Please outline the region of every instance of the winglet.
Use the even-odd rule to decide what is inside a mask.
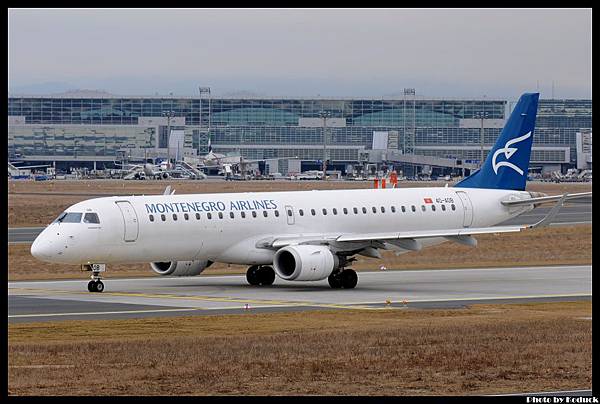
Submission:
[[[554,218],[555,217],[562,206],[568,195],[564,194],[557,202],[556,204],[548,213],[543,219],[534,224],[528,226],[528,228],[546,227]]]
[[[165,188],[165,192],[164,190],[163,195],[168,195],[172,194],[171,191],[171,186],[169,185]]]

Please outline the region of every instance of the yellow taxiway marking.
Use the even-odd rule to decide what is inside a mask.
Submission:
[[[185,295],[157,294],[126,292],[101,292],[92,296],[108,296],[135,297],[155,299],[200,300],[198,301],[215,302],[236,303],[262,305],[304,307],[317,307],[347,309],[380,310],[387,307],[375,307],[356,304],[341,304],[279,300],[263,299],[253,299],[230,297],[201,296],[195,295],[191,296]],[[56,290],[33,288],[12,288],[10,289],[33,292],[42,292],[52,294],[73,294],[90,295],[90,292]],[[201,310],[205,308],[197,308]]]
[[[92,312],[85,312],[63,313],[45,313],[34,314],[12,315],[8,315],[9,318],[20,318],[43,317],[70,316],[87,315],[93,315],[116,314],[130,314],[147,313],[170,312],[193,311],[199,309],[193,308],[179,308],[175,309],[167,309],[145,310],[114,311]]]
[[[376,310],[397,309],[403,307],[392,306],[392,304],[401,304],[405,308],[407,304],[414,303],[427,303],[459,301],[511,300],[516,299],[548,298],[567,297],[583,297],[592,295],[580,294],[531,295],[523,296],[508,296],[474,297],[446,298],[436,299],[418,299],[414,300],[408,299],[392,301],[363,302],[356,304],[324,303],[282,300],[264,299],[256,299],[240,298],[227,296],[223,297],[191,295],[158,294],[127,292],[104,292],[92,295],[95,297],[100,296],[137,297],[141,298],[158,299],[190,300],[210,302],[233,303],[276,306],[293,307],[315,307],[360,310]],[[35,292],[42,292],[52,294],[71,294],[90,295],[90,292],[57,290],[34,288],[10,288],[16,290]],[[209,308],[205,308],[199,307],[194,310],[212,310]],[[376,304],[379,306],[370,306]]]

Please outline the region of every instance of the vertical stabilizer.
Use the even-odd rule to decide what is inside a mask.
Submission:
[[[538,104],[539,93],[525,93],[520,98],[502,131],[496,143],[490,151],[480,170],[467,177],[455,185],[455,187],[521,190],[525,189],[532,144]]]

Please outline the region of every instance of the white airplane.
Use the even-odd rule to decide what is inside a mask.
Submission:
[[[155,179],[167,179],[171,177],[173,173],[178,172],[178,171],[174,169],[172,164],[167,161],[163,161],[156,165],[151,163],[137,164],[130,164],[127,169],[130,173],[124,179],[144,179],[148,178]]]
[[[592,193],[550,196],[525,190],[539,94],[529,93],[522,96],[482,168],[453,187],[343,190],[173,195],[169,186],[163,195],[96,198],[72,205],[41,233],[31,246],[31,254],[42,261],[79,265],[93,273],[87,289],[92,292],[104,291],[101,275],[107,264],[146,262],[160,276],[196,276],[215,262],[249,265],[247,280],[251,285],[271,285],[277,277],[290,281],[315,281],[327,279],[332,288],[355,288],[358,280],[357,273],[348,267],[357,256],[381,257],[379,249],[394,250],[399,254],[450,241],[476,247],[475,234],[514,232],[549,224],[565,200]],[[530,210],[540,203],[558,202],[546,217],[534,225],[516,226],[494,226]]]

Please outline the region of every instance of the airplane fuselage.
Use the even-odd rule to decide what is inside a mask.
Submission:
[[[245,193],[199,194],[106,197],[87,200],[71,206],[65,212],[85,213],[92,212],[97,214],[100,223],[51,223],[31,247],[38,257],[46,261],[69,264],[155,262],[205,260],[237,264],[269,264],[273,262],[274,250],[260,247],[262,241],[273,237],[375,233],[448,229],[492,226],[530,210],[532,206],[509,208],[499,203],[504,200],[530,198],[530,193],[523,191],[439,187],[433,188],[379,189]],[[435,245],[448,240],[440,237],[422,239],[423,246]]]

